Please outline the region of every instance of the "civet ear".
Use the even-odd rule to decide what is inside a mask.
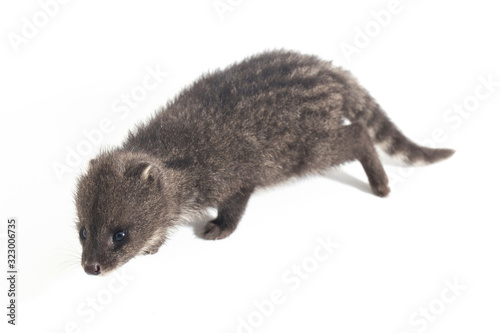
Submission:
[[[128,167],[125,172],[125,175],[131,177],[136,177],[141,179],[142,181],[153,182],[157,179],[158,174],[156,166],[146,162],[140,162],[135,164]]]
[[[145,167],[144,168],[141,173],[141,176],[140,176],[143,181],[150,181],[154,180],[152,169],[154,167],[150,164]]]
[[[89,160],[88,167],[89,168],[95,166],[97,161],[96,161],[95,157],[94,159]]]

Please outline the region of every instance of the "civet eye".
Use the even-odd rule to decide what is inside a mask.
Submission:
[[[126,231],[120,231],[116,232],[113,236],[113,241],[121,241],[125,238],[126,234]]]
[[[87,233],[86,228],[82,228],[80,232],[80,235],[82,239],[87,239]]]

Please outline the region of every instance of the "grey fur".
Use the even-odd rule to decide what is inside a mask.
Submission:
[[[91,163],[88,172],[79,179],[76,200],[79,221],[77,225],[80,234],[85,227],[88,239],[82,239],[82,264],[89,275],[107,272],[121,265],[136,255],[156,252],[166,238],[169,231],[186,216],[212,206],[218,209],[218,218],[207,223],[202,237],[208,239],[225,238],[234,231],[244,212],[248,200],[255,189],[276,184],[291,178],[318,172],[356,159],[361,162],[375,195],[385,196],[389,193],[388,180],[374,147],[380,143],[388,154],[401,156],[409,163],[432,163],[450,156],[454,151],[447,149],[432,149],[419,146],[407,139],[394,125],[364,88],[346,71],[316,57],[285,51],[270,51],[248,58],[227,68],[204,75],[164,107],[149,121],[130,133],[123,146],[100,154]],[[121,230],[126,230],[126,237],[120,241],[113,240],[113,234]],[[343,125],[344,117],[350,121],[351,125]]]

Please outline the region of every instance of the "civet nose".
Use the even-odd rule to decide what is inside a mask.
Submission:
[[[84,266],[84,270],[87,274],[92,275],[99,275],[101,272],[100,265],[96,263],[90,263],[92,264],[87,264]]]

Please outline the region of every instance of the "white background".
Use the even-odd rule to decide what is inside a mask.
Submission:
[[[219,16],[211,0],[185,1],[74,1],[50,7],[53,15],[45,22],[39,1],[2,2],[0,6],[1,38],[0,84],[1,140],[1,252],[6,253],[5,234],[7,217],[17,216],[19,245],[18,325],[13,332],[106,332],[113,331],[202,332],[499,332],[500,294],[498,191],[498,161],[500,86],[484,87],[480,78],[500,82],[498,34],[500,27],[497,10],[491,0],[461,1],[402,0],[382,27],[372,15],[392,6],[390,1],[307,1],[221,0],[232,8]],[[236,232],[227,239],[215,242],[198,239],[190,226],[180,228],[156,255],[136,258],[121,269],[123,284],[114,276],[88,277],[79,265],[80,247],[74,225],[76,217],[73,200],[76,176],[86,169],[87,161],[103,147],[118,145],[137,121],[144,120],[199,75],[265,49],[284,48],[314,54],[348,68],[375,97],[398,126],[413,140],[453,148],[458,152],[450,159],[435,165],[418,168],[400,168],[386,161],[392,192],[385,200],[371,194],[360,163],[349,164],[326,176],[312,177],[255,193]],[[147,67],[169,73],[127,116],[115,112],[122,96],[138,90],[148,73]],[[59,179],[53,166],[67,164],[68,151],[89,145],[84,133],[98,129],[105,118],[113,127]],[[322,250],[320,263],[314,258],[319,239],[336,241],[341,245],[330,254]],[[3,332],[6,325],[6,280],[2,278],[0,325]],[[11,40],[30,32],[25,20],[43,25],[17,46]],[[348,58],[340,46],[361,46]],[[304,265],[309,274],[298,276],[290,269]],[[269,305],[271,294],[281,292],[280,304]],[[452,108],[466,103],[469,110],[458,115]],[[451,292],[448,285],[454,282],[467,289]],[[371,35],[368,42],[358,31],[367,29]],[[430,307],[428,318],[418,313]]]

